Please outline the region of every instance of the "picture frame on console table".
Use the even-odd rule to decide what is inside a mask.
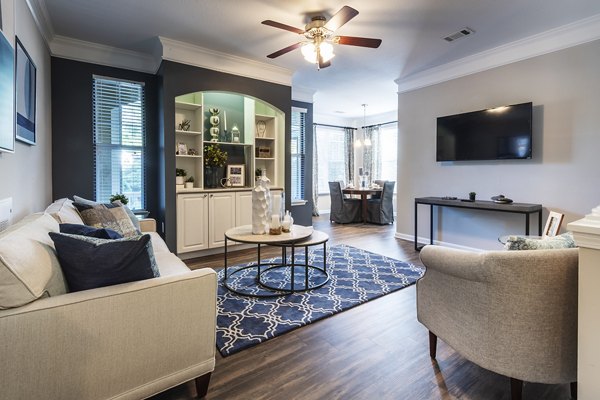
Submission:
[[[227,165],[227,177],[229,181],[233,187],[241,187],[245,186],[245,165],[241,164],[239,165],[234,164],[230,165]]]

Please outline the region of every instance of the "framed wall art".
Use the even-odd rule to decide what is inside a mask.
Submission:
[[[227,165],[227,176],[232,186],[245,186],[245,165]]]
[[[31,58],[17,36],[16,43],[16,78],[15,82],[16,98],[16,139],[25,143],[32,144],[36,144],[36,67]]]
[[[15,146],[15,131],[14,127],[15,111],[15,97],[14,61],[15,53],[13,47],[1,31],[0,34],[0,151],[7,152],[14,152]]]

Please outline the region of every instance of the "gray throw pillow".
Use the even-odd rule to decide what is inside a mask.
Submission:
[[[567,232],[558,236],[543,238],[545,239],[534,239],[521,236],[509,236],[504,248],[507,250],[534,250],[551,249],[572,248],[576,247],[572,232]]]
[[[135,227],[138,233],[141,233],[140,225],[138,219],[129,208],[125,205],[121,203],[122,202],[118,200],[112,203],[123,207],[128,216]],[[103,203],[98,202],[87,199],[74,195],[73,198],[75,202],[88,205],[95,206]]]

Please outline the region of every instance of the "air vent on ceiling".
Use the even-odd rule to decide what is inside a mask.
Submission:
[[[443,38],[448,42],[452,42],[456,40],[472,34],[476,32],[472,29],[467,27],[465,27],[460,30],[445,37]]]

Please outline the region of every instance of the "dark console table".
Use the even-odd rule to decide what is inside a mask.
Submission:
[[[418,237],[417,233],[418,221],[418,204],[430,205],[430,244],[433,244],[433,210],[434,206],[443,207],[450,207],[472,209],[512,213],[525,214],[525,235],[529,235],[530,225],[530,215],[538,213],[538,236],[542,235],[542,204],[513,203],[507,204],[496,203],[492,201],[464,201],[460,199],[446,199],[439,197],[422,197],[420,198],[415,198],[415,210],[414,208],[415,219],[414,240],[415,250],[419,251],[424,246],[418,246]]]

